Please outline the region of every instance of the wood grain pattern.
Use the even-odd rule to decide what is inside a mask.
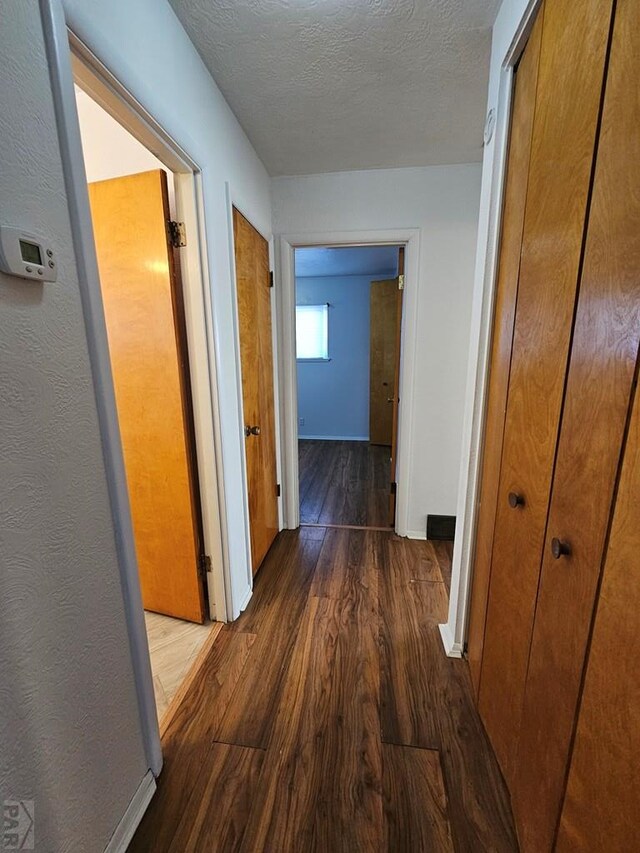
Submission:
[[[575,325],[528,672],[518,754],[518,769],[511,793],[523,851],[551,849],[559,815],[585,657],[633,383],[640,338],[640,169],[629,169],[629,163],[640,163],[640,96],[628,83],[640,74],[640,8],[636,2],[619,5],[614,30],[583,269]],[[572,554],[558,561],[551,556],[551,537],[558,537],[571,544]]]
[[[416,544],[391,536],[380,572],[380,626],[381,716],[382,735],[384,742],[439,750],[448,798],[449,818],[456,850],[514,851],[518,849],[507,793],[475,707],[467,663],[443,656],[438,624],[446,619],[448,601],[443,582],[415,582],[415,560],[411,552]],[[433,556],[432,543],[421,543]]]
[[[278,531],[277,481],[271,311],[268,243],[235,207],[233,213],[237,297],[242,377],[243,407],[245,425],[260,428],[260,434],[246,436],[245,445],[253,575],[257,572]]]
[[[447,804],[438,751],[383,744],[383,787],[386,835],[384,849],[388,851],[438,851],[444,853],[454,850],[448,816]]]
[[[305,630],[293,655],[269,754],[273,763],[267,776],[262,778],[256,804],[245,837],[243,850],[371,850],[379,843],[382,822],[382,761],[378,710],[379,672],[376,664],[378,640],[377,603],[378,554],[383,534],[333,531],[326,534],[320,559],[322,564],[341,570],[338,576],[322,571],[323,597],[310,596],[305,621]],[[357,537],[359,557],[345,564],[344,552]]]
[[[570,0],[556,0],[545,5],[522,252],[497,511],[479,699],[480,712],[508,783],[513,781],[526,674],[536,600],[574,310],[612,8],[612,0],[583,0],[579,5]],[[511,509],[507,495],[512,491],[524,496],[525,505]]]
[[[640,803],[640,697],[639,656],[640,568],[640,396],[636,393],[599,597],[572,759],[556,849],[560,853],[624,853],[638,849],[640,837],[638,829],[638,807]],[[627,21],[635,20],[633,33],[627,30],[628,44],[637,41],[638,23],[634,3],[622,1],[618,8]]]
[[[369,439],[372,444],[392,446],[394,407],[392,401],[395,386],[399,348],[398,339],[398,312],[400,307],[398,303],[398,279],[380,281],[372,281],[370,287],[370,376]]]
[[[180,357],[180,338],[185,333],[177,318],[177,288],[172,251],[168,245],[167,224],[169,217],[166,176],[162,169],[89,184],[89,196],[126,474],[144,609],[199,622],[204,620],[204,596],[198,570],[199,543],[198,520],[191,460],[194,456],[186,421],[186,379]]]
[[[476,696],[479,690],[494,533],[497,505],[516,306],[533,125],[544,9],[543,5],[538,12],[534,26],[516,72],[499,263],[495,302],[483,444],[482,465],[467,642],[469,665]]]
[[[395,528],[397,496],[397,462],[400,392],[400,382],[403,314],[404,289],[399,287],[396,296],[397,303],[396,314],[396,337],[395,370],[393,390],[393,404],[390,472],[389,519],[389,525]],[[405,276],[405,246],[400,246],[398,250],[398,278]]]
[[[210,766],[215,757],[212,753],[213,741],[212,732],[226,711],[242,669],[245,664],[255,637],[249,634],[222,630],[191,689],[174,715],[162,739],[164,762],[163,771],[158,780],[158,790],[138,829],[129,849],[133,853],[163,853],[181,848],[181,841],[176,839],[176,834],[185,813],[190,813],[194,803],[192,797],[199,798],[200,777],[203,769]]]
[[[489,850],[516,851],[503,783],[489,752],[475,708],[465,662],[444,657],[437,624],[448,610],[441,572],[447,568],[448,549],[437,552],[431,543],[405,540],[385,531],[308,528],[280,534],[257,578],[254,596],[240,619],[222,630],[198,679],[173,720],[165,742],[165,764],[158,793],[132,844],[132,851],[242,850],[246,853],[318,851]],[[264,732],[265,751],[245,746],[246,727],[226,728],[225,717],[249,721],[254,710],[272,717]],[[385,734],[407,731],[414,744],[384,744]],[[417,749],[429,734],[439,753]],[[387,707],[381,696],[394,698]]]
[[[370,445],[366,442],[299,440],[300,497],[300,516],[302,524],[345,525],[372,527],[389,527],[388,512],[388,501],[390,477],[390,459],[388,447]]]

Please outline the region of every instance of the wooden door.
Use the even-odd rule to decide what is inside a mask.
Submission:
[[[394,380],[392,398],[392,431],[390,477],[389,520],[390,526],[395,527],[397,495],[397,456],[400,390],[401,335],[402,325],[404,288],[405,262],[405,249],[402,245],[398,251],[398,287],[396,293],[396,309],[395,316],[396,324],[395,347]]]
[[[479,688],[499,482],[519,273],[533,124],[542,30],[543,10],[541,7],[528,42],[515,73],[514,94],[498,277],[497,282],[484,439],[481,480],[468,633],[468,657],[473,686],[477,697]]]
[[[253,575],[259,569],[278,531],[277,476],[276,459],[270,281],[268,243],[235,207],[233,216],[242,382],[246,460]]]
[[[398,278],[388,280],[372,281],[370,287],[370,396],[369,421],[370,443],[391,447],[393,436],[394,404],[394,393],[397,357],[398,319]]]
[[[89,193],[100,278],[142,594],[145,609],[198,622],[204,621],[204,597],[198,566],[200,552],[199,523],[193,448],[189,427],[190,409],[180,292],[176,279],[172,249],[167,238],[169,215],[166,176],[162,169],[89,184]]]
[[[640,340],[640,168],[630,168],[630,164],[640,164],[640,95],[637,87],[629,87],[629,80],[640,80],[640,4],[627,0],[617,5],[580,288],[537,602],[512,798],[523,851],[551,850],[560,810],[568,759],[619,462],[626,426]],[[554,558],[553,541],[565,543],[571,553]]]
[[[554,0],[544,6],[543,27],[511,364],[479,698],[479,709],[507,781],[512,784],[526,675],[567,364],[610,25],[612,0]]]
[[[640,396],[636,393],[602,579],[567,786],[556,849],[560,853],[628,853],[639,849],[638,810],[640,801],[640,681],[638,664],[640,627]],[[636,0],[624,0],[618,4],[621,10],[633,7]],[[636,93],[624,93],[625,101],[631,95],[637,99]],[[636,14],[636,34],[639,25]]]

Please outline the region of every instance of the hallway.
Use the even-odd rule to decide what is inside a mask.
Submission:
[[[170,723],[163,740],[165,763],[156,795],[132,843],[131,851],[323,851],[508,851],[517,850],[505,788],[474,708],[466,663],[444,657],[437,624],[446,617],[449,549],[436,543],[410,541],[385,532],[304,528],[280,534],[257,577],[253,599],[239,620],[223,628],[190,692]]]
[[[373,445],[363,441],[309,440],[300,439],[299,444],[300,509],[300,522],[304,525],[346,525],[387,528],[391,526],[389,514],[390,468],[390,447]]]

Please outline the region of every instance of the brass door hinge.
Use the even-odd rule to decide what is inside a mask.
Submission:
[[[170,221],[168,223],[168,229],[171,245],[175,248],[185,247],[187,244],[186,228],[184,222]]]
[[[404,291],[405,283],[405,278],[404,274],[398,276],[398,289],[402,291],[403,289]]]

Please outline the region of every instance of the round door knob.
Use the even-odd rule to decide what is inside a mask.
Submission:
[[[247,425],[244,428],[244,436],[248,438],[251,434],[251,427]]]
[[[257,436],[261,435],[261,430],[260,426],[255,426],[251,427],[250,431],[252,435]]]
[[[508,496],[508,500],[510,507],[515,508],[525,505],[525,501],[523,496],[515,492],[510,492]]]
[[[563,541],[558,538],[554,537],[551,542],[551,549],[554,559],[560,559],[561,556],[571,556],[571,548],[569,543]]]

